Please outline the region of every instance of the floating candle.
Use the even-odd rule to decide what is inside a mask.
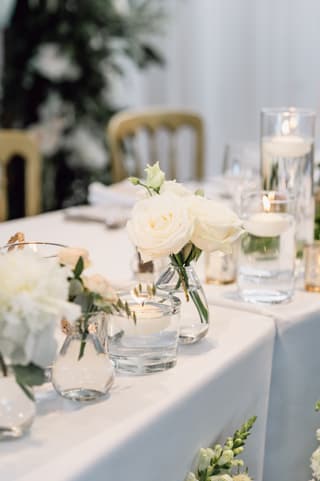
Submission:
[[[302,157],[310,152],[312,147],[312,140],[307,138],[302,137],[293,135],[283,135],[285,136],[264,137],[262,140],[262,151],[264,155],[274,157],[284,157],[295,158]]]
[[[112,316],[112,322],[117,330],[120,329],[125,331],[126,335],[130,335],[134,336],[139,335],[150,335],[158,333],[168,327],[170,323],[170,315],[167,306],[156,305],[145,303],[138,303],[136,304],[130,304],[130,310],[135,313],[136,319],[136,323],[131,317],[117,316]]]
[[[252,235],[259,237],[274,237],[278,236],[287,231],[291,224],[292,220],[292,216],[286,214],[282,214],[271,212],[260,212],[253,215],[247,219],[244,223],[244,227],[247,232]]]

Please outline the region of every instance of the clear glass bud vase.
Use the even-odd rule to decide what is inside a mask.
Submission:
[[[181,302],[181,318],[179,340],[180,344],[191,344],[196,342],[203,338],[207,333],[209,328],[209,309],[206,297],[197,274],[192,264],[185,266],[181,266],[171,263],[167,268],[160,276],[156,284],[157,289],[164,291],[179,298]]]
[[[67,336],[57,359],[52,368],[52,383],[56,391],[63,397],[76,401],[94,401],[107,393],[113,381],[114,373],[112,365],[102,346],[97,333],[88,333],[84,334],[75,330]]]

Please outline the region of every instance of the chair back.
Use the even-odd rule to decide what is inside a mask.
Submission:
[[[41,198],[40,194],[41,186],[41,159],[38,147],[28,134],[20,130],[0,130],[0,221],[8,219],[8,183],[7,168],[11,160],[15,155],[23,158],[25,162],[24,176],[25,190],[25,215],[37,215],[40,211],[40,204]]]
[[[178,160],[176,135],[180,129],[184,127],[191,128],[194,134],[195,141],[194,152],[194,157],[192,163],[193,171],[192,175],[194,179],[200,180],[203,178],[204,166],[203,155],[204,157],[204,135],[203,122],[201,117],[193,112],[162,109],[149,109],[145,111],[127,111],[121,112],[113,116],[107,127],[107,140],[110,148],[111,156],[112,178],[113,182],[117,182],[126,178],[129,173],[125,161],[128,153],[133,160],[134,167],[130,175],[142,176],[142,172],[146,162],[144,163],[137,147],[137,136],[141,131],[145,131],[147,135],[148,159],[147,163],[151,165],[159,159],[157,136],[163,130],[167,132],[169,141],[167,150],[168,166],[168,173],[171,179],[175,179],[177,175],[177,164]]]

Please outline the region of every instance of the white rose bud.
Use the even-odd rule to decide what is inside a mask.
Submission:
[[[149,163],[145,169],[145,171],[147,175],[146,180],[146,184],[147,186],[153,188],[151,189],[157,190],[161,187],[165,179],[165,175],[163,171],[161,171],[159,164],[159,162],[156,162],[155,164],[151,166],[150,167]]]
[[[188,199],[191,213],[195,222],[195,226],[191,241],[200,249],[207,252],[212,252],[218,250],[226,252],[230,252],[231,248],[231,243],[239,237],[243,231],[240,220],[236,214],[230,209],[224,205],[218,202],[197,196],[193,196]]]
[[[224,450],[222,454],[222,455],[218,461],[218,465],[221,466],[230,463],[233,459],[233,451],[231,450]]]
[[[130,239],[135,244],[139,251],[144,262],[178,253],[190,240],[194,227],[194,223],[187,206],[183,199],[173,194],[166,193],[162,195],[156,195],[152,197],[138,201],[133,208],[131,219],[127,224],[127,228]]]
[[[82,248],[70,247],[65,247],[67,248],[63,248],[57,253],[58,257],[59,263],[70,267],[73,268],[75,267],[80,257],[82,257],[84,264],[84,268],[90,267],[90,263],[89,254],[87,250]]]

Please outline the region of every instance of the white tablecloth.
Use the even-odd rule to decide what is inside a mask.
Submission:
[[[92,405],[78,406],[60,398],[54,392],[43,392],[38,403],[38,415],[29,436],[18,441],[0,444],[0,479],[7,481],[86,481],[126,481],[182,481],[200,447],[223,439],[251,415],[258,414],[258,420],[246,451],[246,459],[253,477],[258,481],[262,480],[264,451],[274,335],[274,324],[268,317],[214,306],[212,314],[213,321],[209,336],[199,344],[181,349],[176,367],[163,373],[141,377],[118,376],[107,400]],[[118,282],[127,281],[133,251],[123,231],[107,231],[101,224],[65,222],[62,213],[54,213],[0,225],[0,244],[4,243],[16,230],[23,230],[28,240],[48,240],[89,248],[96,269]]]
[[[292,301],[286,304],[268,306],[252,305],[243,302],[237,299],[235,287],[231,286],[227,288],[211,287],[208,293],[209,301],[214,304],[227,306],[234,309],[249,310],[256,313],[260,313],[273,319],[276,327],[276,336],[273,362],[265,460],[264,481],[307,481],[311,478],[310,463],[310,455],[317,446],[315,438],[315,430],[320,424],[320,417],[314,410],[315,403],[320,397],[320,383],[319,379],[320,365],[319,345],[320,335],[320,294],[305,292],[302,288],[298,288]]]

